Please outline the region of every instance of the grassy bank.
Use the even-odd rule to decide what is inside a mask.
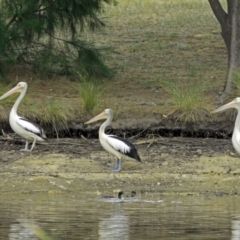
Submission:
[[[93,33],[85,33],[85,37],[101,46],[110,47],[106,60],[116,73],[111,80],[97,79],[97,89],[98,99],[90,109],[86,108],[84,94],[80,90],[84,83],[71,81],[68,77],[54,76],[50,79],[41,80],[23,66],[14,67],[10,72],[9,78],[11,86],[2,86],[1,94],[21,80],[29,83],[29,90],[19,110],[24,116],[38,121],[43,124],[50,124],[56,128],[65,128],[68,121],[77,119],[85,120],[90,116],[85,114],[87,109],[90,114],[95,114],[106,108],[112,108],[117,115],[116,119],[138,117],[139,113],[150,117],[154,114],[159,116],[173,114],[177,109],[183,117],[179,120],[189,122],[198,120],[201,114],[207,115],[209,111],[215,108],[217,93],[222,90],[226,74],[227,60],[226,50],[220,34],[220,27],[211,10],[207,1],[191,0],[165,0],[161,1],[153,0],[144,1],[138,0],[122,0],[115,6],[106,6],[106,11],[101,15],[106,24],[105,28],[99,32]],[[1,114],[1,121],[7,121],[9,111],[15,98],[2,102],[0,106]],[[194,112],[189,109],[189,101],[196,101],[192,106]],[[176,99],[176,91],[180,92]],[[189,113],[183,114],[186,109]]]

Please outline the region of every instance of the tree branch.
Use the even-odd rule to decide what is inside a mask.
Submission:
[[[16,21],[17,16],[16,12],[12,18],[11,18],[9,22],[6,26],[7,30],[9,28],[12,23]]]
[[[219,0],[208,0],[212,10],[215,16],[220,24],[222,32],[221,33],[222,37],[223,37],[225,44],[227,48],[228,54],[228,63],[230,59],[230,55],[231,33],[231,20],[232,4],[232,0],[227,0],[227,12],[224,10]]]
[[[208,0],[213,12],[215,16],[219,22],[221,26],[224,26],[226,24],[226,20],[228,16],[228,15],[224,10],[220,2],[218,1],[220,0]]]

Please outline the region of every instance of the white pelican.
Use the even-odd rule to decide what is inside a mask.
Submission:
[[[135,159],[140,162],[141,162],[141,160],[135,147],[129,142],[124,139],[119,137],[115,135],[106,135],[105,133],[105,129],[111,122],[113,118],[113,111],[110,109],[105,109],[103,112],[85,123],[85,124],[89,124],[102,119],[108,119],[100,126],[99,131],[99,139],[101,144],[105,150],[114,155],[117,157],[117,161],[115,165],[111,170],[115,172],[117,172],[121,170],[121,158],[124,156],[130,158]]]
[[[35,146],[37,140],[38,141],[44,141],[47,139],[45,134],[42,128],[38,125],[34,123],[33,123],[26,119],[22,117],[18,116],[17,111],[19,105],[24,96],[25,96],[27,89],[28,86],[26,82],[19,82],[16,86],[2,96],[0,97],[0,101],[1,100],[16,92],[20,92],[20,94],[13,106],[10,113],[9,119],[10,125],[14,132],[16,133],[26,140],[26,143],[25,148],[20,150],[20,151],[32,151]],[[30,150],[28,148],[29,141],[33,141],[32,145]]]
[[[225,109],[234,108],[238,110],[237,118],[236,118],[235,122],[235,126],[233,131],[232,140],[233,146],[238,153],[240,154],[240,98],[236,98],[232,101],[224,105],[213,111],[211,112],[214,113],[219,112],[225,110]]]

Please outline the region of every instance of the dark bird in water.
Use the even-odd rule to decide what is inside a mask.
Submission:
[[[113,202],[122,202],[124,199],[123,194],[124,196],[124,192],[123,191],[119,191],[117,197],[117,198],[113,196],[103,196],[102,199]]]

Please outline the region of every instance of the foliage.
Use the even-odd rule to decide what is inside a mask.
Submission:
[[[0,72],[4,72],[4,68],[5,64],[26,63],[33,65],[35,70],[41,73],[48,74],[54,72],[65,74],[71,74],[75,72],[92,76],[110,76],[110,69],[104,64],[104,60],[102,56],[102,49],[95,48],[92,44],[84,42],[81,38],[81,33],[85,30],[94,31],[104,25],[104,22],[96,16],[103,11],[104,3],[111,3],[111,0],[50,0],[42,1],[20,0],[11,0],[13,1],[2,0],[0,3]]]

